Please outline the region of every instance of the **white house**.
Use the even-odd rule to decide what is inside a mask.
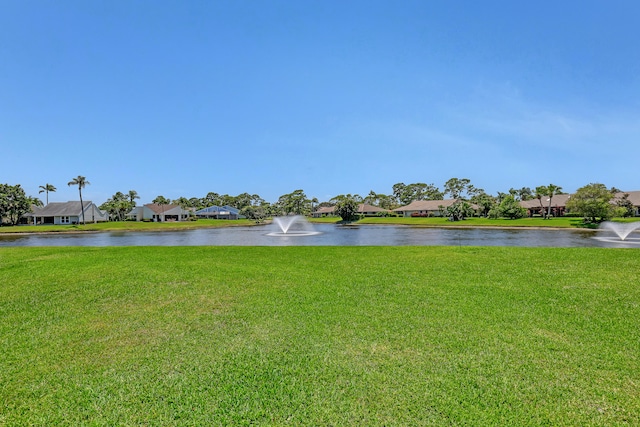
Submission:
[[[127,216],[134,218],[137,221],[152,221],[156,222],[173,221],[183,221],[189,218],[191,211],[183,209],[178,205],[171,204],[161,205],[152,203],[150,204],[146,204],[142,206],[136,206]]]
[[[35,207],[32,213],[25,215],[30,218],[30,222],[37,224],[53,224],[58,225],[83,223],[83,211],[82,206],[84,206],[84,222],[89,223],[108,221],[109,217],[107,212],[99,209],[92,201],[84,201],[82,205],[79,201],[70,201],[68,202],[52,202],[44,207]]]

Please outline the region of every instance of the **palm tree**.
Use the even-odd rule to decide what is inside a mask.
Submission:
[[[562,188],[562,187],[554,185],[555,184],[549,184],[546,188],[547,192],[546,193],[547,196],[549,196],[549,203],[548,207],[547,218],[551,218],[551,210],[552,200],[553,196],[557,194],[561,194]]]
[[[542,197],[547,195],[549,189],[545,186],[539,186],[535,188],[534,198],[538,199],[540,206],[541,207],[540,212],[544,220],[545,216],[544,206],[542,202]]]
[[[51,184],[48,184],[48,183],[43,186],[39,186],[39,188],[42,189],[38,192],[41,193],[45,192],[46,194],[46,202],[48,206],[48,193],[50,192],[54,192],[56,191],[56,187]]]
[[[137,191],[134,190],[130,190],[128,193],[128,198],[132,205],[132,207],[135,207],[136,203],[135,204],[135,199],[139,199],[140,197],[137,192]]]
[[[78,185],[80,201],[81,202],[82,218],[82,223],[85,224],[84,205],[83,206],[82,194],[82,190],[85,186],[90,184],[90,182],[88,182],[84,176],[79,175],[67,184],[69,185],[67,186]]]

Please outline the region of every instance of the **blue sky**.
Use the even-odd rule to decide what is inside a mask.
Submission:
[[[640,190],[640,50],[640,4],[636,1],[281,1],[135,1],[23,1],[0,1],[0,183],[21,184],[30,195],[38,195],[38,186],[49,182],[58,188],[49,201],[77,200],[77,187],[66,186],[73,177],[83,174],[91,184],[82,192],[85,199],[101,203],[118,191],[137,190],[145,204],[160,194],[169,198],[205,196],[209,192],[258,194],[270,202],[299,188],[322,202],[340,194],[392,193],[393,183],[432,183],[441,188],[450,177],[466,178],[489,193],[553,183],[570,192],[593,181],[625,190]]]

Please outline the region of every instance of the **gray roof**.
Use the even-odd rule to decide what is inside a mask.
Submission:
[[[64,216],[78,216],[82,215],[82,209],[80,201],[70,201],[68,202],[51,202],[46,206],[36,210],[32,215],[45,217]],[[85,210],[92,205],[92,201],[85,201],[83,202]]]

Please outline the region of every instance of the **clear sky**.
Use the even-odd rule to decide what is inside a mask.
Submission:
[[[636,0],[470,1],[206,0],[1,0],[0,5],[0,183],[21,184],[29,195],[38,196],[38,186],[50,183],[58,188],[49,201],[77,200],[77,188],[66,184],[80,174],[91,183],[83,192],[83,198],[101,203],[118,191],[136,190],[145,204],[160,194],[169,198],[203,197],[209,192],[234,195],[248,191],[271,202],[299,188],[322,202],[340,194],[392,193],[393,183],[432,183],[441,188],[450,177],[465,178],[491,194],[552,183],[570,192],[595,181],[627,191],[640,189],[640,3]]]

